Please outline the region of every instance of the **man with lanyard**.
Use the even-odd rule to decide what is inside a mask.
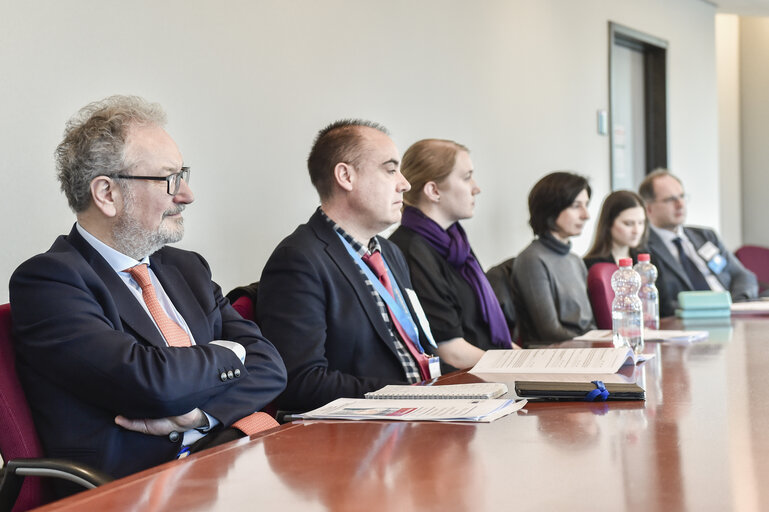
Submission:
[[[686,196],[681,181],[667,170],[659,169],[647,175],[639,188],[639,193],[646,202],[646,210],[650,224],[648,248],[659,271],[657,283],[660,294],[660,315],[665,316],[673,315],[678,305],[677,299],[679,291],[704,290],[729,291],[734,301],[753,299],[759,294],[756,276],[744,267],[732,253],[727,250],[716,233],[712,229],[684,226],[687,212]]]
[[[341,397],[360,397],[387,384],[419,382],[439,375],[439,359],[430,355],[435,346],[428,324],[411,286],[407,263],[398,248],[377,234],[400,220],[403,194],[410,186],[399,170],[399,153],[383,126],[363,120],[343,120],[330,125],[318,133],[308,159],[310,177],[320,196],[321,205],[306,224],[300,226],[279,244],[265,266],[258,289],[257,318],[264,333],[277,347],[283,358],[289,375],[287,390],[276,400],[279,409],[295,411],[315,408]]]

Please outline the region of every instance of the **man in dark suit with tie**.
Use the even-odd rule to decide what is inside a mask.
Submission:
[[[701,290],[725,290],[730,292],[734,301],[757,298],[758,286],[756,276],[744,267],[734,255],[726,249],[714,231],[706,228],[684,227],[686,216],[686,197],[681,181],[666,170],[660,169],[648,174],[639,188],[639,193],[646,202],[646,210],[650,225],[648,247],[659,272],[657,283],[660,296],[660,312],[662,316],[673,315],[678,305],[677,295],[680,291]]]
[[[320,196],[321,205],[306,224],[300,226],[277,246],[264,268],[258,290],[257,319],[265,334],[277,347],[286,364],[289,376],[288,387],[276,403],[283,410],[309,410],[340,397],[362,397],[364,393],[392,383],[414,383],[431,376],[430,366],[437,375],[437,358],[430,364],[431,338],[428,326],[411,286],[407,263],[398,248],[377,234],[400,220],[403,194],[410,186],[399,170],[399,152],[383,127],[367,121],[345,119],[328,126],[317,135],[308,159],[310,177]]]
[[[56,151],[58,178],[78,221],[67,236],[60,236],[46,253],[38,255],[23,263],[11,277],[10,294],[18,370],[46,456],[82,461],[117,478],[162,463],[199,446],[233,424],[247,433],[250,421],[261,419],[255,413],[273,400],[285,387],[285,368],[278,354],[254,323],[242,319],[223,297],[204,259],[195,253],[165,246],[181,239],[184,231],[182,212],[194,198],[188,184],[190,174],[173,139],[164,131],[165,115],[160,107],[136,97],[114,96],[86,106],[68,123],[64,139]]]

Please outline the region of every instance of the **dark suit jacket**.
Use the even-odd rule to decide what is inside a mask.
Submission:
[[[648,247],[652,257],[652,262],[657,266],[659,274],[657,281],[660,303],[660,316],[672,316],[678,306],[677,296],[680,291],[692,291],[693,287],[678,259],[674,257],[654,230],[650,229]],[[709,241],[717,247],[721,255],[726,259],[727,263],[721,273],[716,276],[725,289],[730,291],[733,300],[738,301],[757,297],[758,291],[757,279],[753,273],[745,268],[735,256],[725,248],[719,237],[712,230],[703,228],[685,227],[684,232],[697,250]]]
[[[385,322],[357,266],[328,222],[317,211],[306,224],[300,226],[277,246],[263,270],[258,290],[257,320],[266,336],[274,343],[284,360],[289,376],[287,388],[277,401],[278,408],[288,410],[306,410],[318,407],[340,397],[362,397],[364,393],[392,383],[405,383],[405,373],[398,359]],[[407,301],[405,289],[411,287],[407,265],[402,254],[390,241],[380,238],[382,253]],[[419,326],[420,338],[423,347],[429,347]]]
[[[212,280],[206,261],[194,253],[165,246],[149,258],[151,267],[191,331],[197,345],[187,348],[168,348],[152,320],[113,269],[73,228],[69,236],[60,236],[46,253],[31,258],[16,270],[9,284],[18,372],[31,407],[33,417],[47,456],[81,460],[117,478],[175,458],[182,441],[171,442],[167,436],[153,436],[127,431],[113,423],[117,414],[132,418],[158,418],[180,415],[198,407],[220,421],[225,426],[265,406],[284,389],[286,377],[284,366],[275,348],[264,338],[255,323],[242,319],[222,296],[220,289]],[[228,348],[208,344],[214,340],[235,340],[246,348],[245,364]]]

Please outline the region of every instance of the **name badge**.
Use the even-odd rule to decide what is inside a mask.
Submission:
[[[716,254],[707,264],[708,266],[713,273],[717,275],[721,273],[725,267],[727,263],[725,258],[720,254]]]
[[[716,245],[709,241],[699,248],[697,252],[707,263],[708,268],[716,275],[720,274],[726,266],[726,259],[721,255],[719,250]]]
[[[406,293],[417,317],[419,323],[429,342],[432,347],[437,348],[437,345],[432,334],[429,322],[419,300],[417,295],[413,289],[405,288]]]
[[[434,356],[429,358],[428,366],[430,374],[430,378],[434,379],[441,376],[440,361],[440,357]]]
[[[708,241],[700,247],[697,251],[700,256],[706,261],[710,261],[713,257],[720,253],[718,249],[712,242]]]

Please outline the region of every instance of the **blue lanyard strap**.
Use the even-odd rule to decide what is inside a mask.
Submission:
[[[382,260],[385,266],[385,270],[389,276],[395,298],[391,295],[365,262],[363,261],[361,257],[344,238],[337,231],[337,234],[350,255],[372,284],[377,292],[389,308],[392,313],[416,346],[421,355],[424,351],[419,340],[419,332],[409,312],[397,283],[383,257]]]

